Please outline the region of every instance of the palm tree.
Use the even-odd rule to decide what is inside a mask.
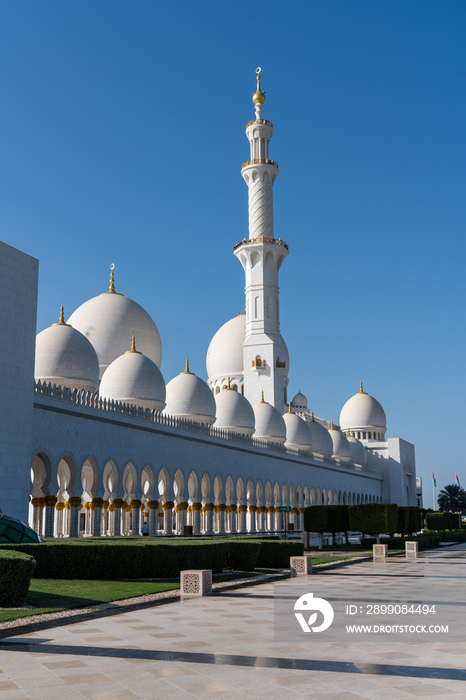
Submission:
[[[460,512],[464,514],[466,511],[466,492],[463,488],[456,484],[452,484],[444,487],[440,492],[438,498],[438,505],[441,511],[446,512],[448,511],[453,512]]]

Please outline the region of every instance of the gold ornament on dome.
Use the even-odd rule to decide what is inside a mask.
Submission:
[[[255,94],[254,92],[252,99],[254,104],[264,104],[265,102],[265,95],[266,94],[261,91],[260,83],[261,77],[260,78],[261,69],[259,66],[256,70],[257,78],[256,77],[257,83],[257,89]]]

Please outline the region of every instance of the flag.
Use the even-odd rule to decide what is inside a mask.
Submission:
[[[434,487],[436,487],[436,480],[434,475],[434,471],[432,469],[432,476]]]
[[[455,476],[457,484],[460,485],[459,479],[456,470],[455,472]]]

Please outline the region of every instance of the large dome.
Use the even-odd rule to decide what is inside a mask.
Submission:
[[[333,444],[333,449],[334,457],[341,460],[345,461],[349,461],[351,458],[351,452],[350,445],[347,439],[343,433],[333,427],[333,422],[332,420],[331,427],[328,431],[332,440]]]
[[[157,365],[150,359],[136,350],[134,336],[132,349],[119,357],[108,366],[101,380],[99,393],[102,398],[111,399],[137,406],[158,410],[163,410],[165,403],[166,392],[164,379]]]
[[[162,360],[162,345],[158,330],[154,322],[147,312],[137,303],[126,297],[113,291],[109,291],[91,299],[80,306],[69,318],[69,323],[87,337],[94,347],[99,360],[101,378],[108,366],[118,357],[124,354],[127,349],[133,334],[137,337],[139,350],[160,368]]]
[[[312,449],[312,440],[310,431],[307,423],[302,418],[290,411],[283,415],[283,419],[286,427],[286,439],[285,446],[297,449],[309,451]]]
[[[255,433],[254,437],[281,444],[285,443],[286,437],[286,426],[282,416],[278,410],[270,404],[264,401],[263,396],[261,401],[253,406],[255,418]]]
[[[340,425],[342,430],[359,431],[374,430],[378,432],[386,432],[386,415],[380,403],[374,398],[363,391],[361,382],[360,391],[348,400],[343,407],[340,416]]]
[[[208,348],[206,360],[207,374],[209,379],[220,376],[231,376],[242,374],[243,370],[243,345],[245,337],[245,314],[240,314],[229,321],[222,326],[213,337]]]
[[[62,306],[60,322],[55,324],[39,333],[36,338],[35,368],[34,372],[35,380],[75,389],[95,392],[98,388],[99,382],[99,365],[97,355],[89,340],[77,330],[64,322]]]
[[[307,397],[299,391],[293,398],[291,402],[291,406],[292,408],[303,409],[307,409],[308,407]]]
[[[166,387],[166,406],[164,410],[164,414],[175,416],[202,423],[213,424],[216,419],[215,415],[216,407],[215,400],[207,384],[201,379],[189,371],[189,365],[187,361],[185,371],[171,380]]]
[[[312,451],[325,456],[329,456],[333,454],[333,442],[327,429],[321,424],[314,420],[314,417],[308,425],[311,435]]]
[[[255,427],[255,418],[253,408],[247,399],[240,393],[228,387],[215,396],[216,410],[216,420],[215,427],[243,434],[253,435]]]
[[[351,461],[357,464],[366,465],[367,461],[367,455],[366,450],[364,446],[357,438],[347,435],[346,438],[350,445],[351,457]]]

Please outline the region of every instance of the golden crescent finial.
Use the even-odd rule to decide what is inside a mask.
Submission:
[[[331,422],[330,430],[334,430],[334,428],[333,419]]]
[[[293,413],[291,409],[291,402],[289,402],[288,410],[287,412],[288,414],[292,414]]]
[[[265,392],[261,391],[261,399],[259,403],[266,403],[264,399],[264,393]]]
[[[110,266],[111,273],[110,276],[110,283],[108,293],[115,293],[114,274],[114,269],[115,265],[112,263]]]
[[[311,422],[315,422],[314,412],[312,412],[311,417]]]
[[[189,369],[189,359],[187,356],[186,360],[186,364],[184,372],[180,373],[183,374],[193,374]]]
[[[257,68],[256,70],[257,78],[256,76],[257,84],[257,88],[256,93],[253,94],[253,98],[252,99],[254,104],[264,104],[265,102],[265,95],[266,94],[261,91],[260,82],[261,78],[260,76],[261,68]]]
[[[364,394],[362,393],[366,393],[363,390],[363,384],[361,380],[360,385],[360,389],[359,393]]]
[[[137,351],[136,346],[135,340],[135,336],[133,333],[132,338],[132,340],[131,349],[124,354],[134,353],[141,354],[142,354],[141,352]]]
[[[351,436],[349,427],[347,430],[347,437],[350,437]]]

